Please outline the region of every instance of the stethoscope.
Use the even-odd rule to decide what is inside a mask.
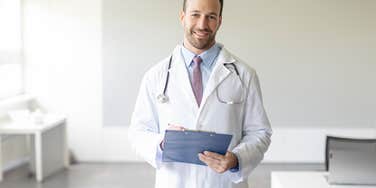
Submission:
[[[241,78],[238,70],[235,64],[233,63],[224,63],[224,66],[232,66],[241,84],[242,90],[242,96],[239,101],[238,99],[237,101],[235,100],[227,101],[222,99],[219,95],[218,90],[218,86],[216,89],[216,93],[218,101],[225,104],[240,104],[244,102],[245,88],[244,84]],[[166,91],[168,87],[169,82],[170,72],[173,56],[174,55],[171,55],[169,61],[167,69],[167,74],[163,90],[163,92],[157,96],[157,100],[161,103],[166,103],[169,101],[169,97],[167,96],[166,95]]]

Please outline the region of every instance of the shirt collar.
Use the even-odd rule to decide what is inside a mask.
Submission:
[[[218,55],[221,49],[221,46],[217,43],[216,43],[209,49],[198,55],[199,56],[201,57],[203,61],[202,64],[207,67],[209,68],[213,65],[214,61]],[[181,52],[183,57],[185,61],[186,66],[189,67],[192,65],[192,61],[196,54],[195,54],[186,48],[185,49],[184,45],[181,45]]]

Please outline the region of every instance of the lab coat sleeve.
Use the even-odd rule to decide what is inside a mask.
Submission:
[[[256,73],[254,71],[249,82],[249,88],[245,105],[245,115],[243,121],[242,139],[241,139],[239,144],[234,148],[232,152],[238,157],[239,167],[239,171],[235,173],[227,172],[230,175],[231,179],[234,183],[238,183],[244,180],[249,176],[252,171],[261,161],[271,142],[271,138],[272,132],[270,124],[263,106],[262,96],[259,81]]]
[[[159,145],[163,139],[163,135],[159,133],[158,116],[155,105],[155,99],[153,91],[153,81],[147,73],[144,77],[141,84],[138,96],[136,100],[135,108],[131,118],[131,123],[128,134],[128,137],[132,147],[136,152],[140,156],[147,162],[155,168],[159,168],[161,161],[161,150],[159,149]]]

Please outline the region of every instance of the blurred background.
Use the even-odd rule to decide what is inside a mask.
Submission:
[[[170,0],[147,1],[140,0],[0,0],[0,141],[1,169],[4,175],[0,187],[154,187],[154,169],[137,157],[126,138],[131,115],[141,79],[146,70],[170,54],[175,46],[182,42],[183,34],[178,15],[182,7],[182,1]],[[333,0],[329,1],[291,0],[239,0],[224,2],[223,22],[216,39],[232,52],[257,70],[260,79],[265,107],[271,121],[274,132],[271,145],[262,163],[249,178],[250,187],[270,187],[270,172],[281,170],[292,170],[323,171],[325,159],[325,137],[329,135],[363,138],[376,138],[376,23],[376,0]],[[10,126],[15,120],[19,126],[44,123],[57,128],[56,133],[43,137],[45,129],[37,128],[27,131],[28,127],[10,131],[1,128]],[[41,163],[45,166],[39,168],[34,156],[39,151],[37,143],[44,144],[43,139],[59,145],[49,147],[64,149],[56,151],[52,149],[45,157],[42,151]],[[46,174],[58,163],[71,167],[46,175],[41,175],[43,181],[36,181],[38,169]],[[56,161],[53,156],[65,156]]]

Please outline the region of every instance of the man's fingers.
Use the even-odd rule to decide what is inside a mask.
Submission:
[[[204,155],[215,159],[220,160],[220,161],[225,159],[225,157],[224,156],[217,153],[212,152],[208,151],[204,151]]]
[[[205,155],[201,153],[199,153],[199,159],[207,165],[212,169],[217,172],[220,173],[222,173],[226,171],[225,167],[222,165],[220,164],[223,163],[219,160]]]
[[[182,126],[170,124],[168,124],[168,128],[166,129],[170,130],[174,130],[183,131],[186,129]]]
[[[203,160],[207,163],[220,164],[220,160],[219,160],[215,158],[209,157],[211,156],[206,156],[205,154],[199,153],[199,156],[200,160]]]
[[[223,155],[216,153],[207,151],[203,151],[205,152],[199,154],[199,157],[201,161],[202,161],[215,171],[219,173],[222,173],[233,167],[235,167],[238,162],[236,155],[231,152],[228,151],[225,155]]]
[[[220,168],[220,165],[219,165],[217,160],[211,158],[204,155],[200,153],[199,155],[199,159],[207,165],[214,170],[218,172]]]

